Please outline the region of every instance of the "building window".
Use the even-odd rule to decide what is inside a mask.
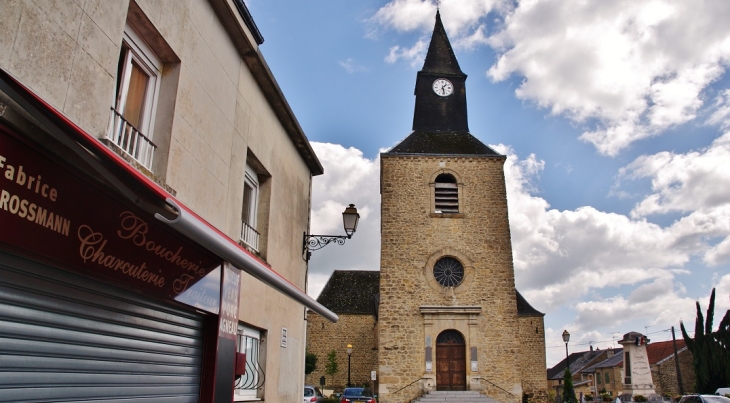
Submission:
[[[625,352],[624,360],[625,366],[625,374],[624,384],[631,384],[631,365],[629,352]]]
[[[263,341],[264,337],[263,331],[239,324],[238,333],[238,342],[237,351],[246,354],[246,365],[245,374],[236,380],[234,401],[248,400],[261,398],[257,390],[262,387],[265,381],[265,360],[263,360],[265,348]]]
[[[464,266],[456,259],[452,257],[443,257],[434,264],[433,273],[435,279],[442,287],[456,287],[464,280]]]
[[[602,380],[601,374],[600,372],[596,372],[596,382],[599,386],[602,382],[601,382]]]
[[[609,372],[606,372],[605,375],[605,384],[609,384],[610,383],[610,379]]]
[[[259,247],[259,233],[256,229],[256,223],[258,208],[259,185],[258,176],[251,167],[247,165],[245,174],[242,213],[242,218],[241,241],[258,253]]]
[[[154,125],[155,112],[160,85],[160,75],[162,71],[162,62],[133,28],[128,23],[125,28],[123,41],[118,66],[116,89],[116,98],[114,104],[111,108],[109,126],[106,137],[146,168],[151,170],[154,153],[157,147],[152,141],[152,129]]]
[[[435,213],[459,213],[459,202],[458,187],[456,178],[452,174],[443,173],[436,177],[434,186],[435,208]]]

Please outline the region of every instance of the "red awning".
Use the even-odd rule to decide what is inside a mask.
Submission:
[[[295,300],[334,323],[339,317],[275,271],[265,262],[242,247],[232,239],[210,224],[154,182],[132,167],[119,156],[106,147],[95,137],[87,133],[62,114],[5,72],[0,69],[0,88],[49,130],[49,134],[69,148],[90,165],[122,195],[183,235],[240,269]]]

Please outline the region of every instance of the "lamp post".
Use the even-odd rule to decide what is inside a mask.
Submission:
[[[343,216],[343,224],[346,235],[310,235],[305,232],[303,238],[303,253],[305,260],[309,260],[312,251],[321,249],[331,243],[335,243],[339,245],[343,245],[347,239],[351,239],[352,235],[356,232],[357,227],[360,217],[354,204],[350,204],[342,214]]]
[[[348,362],[348,376],[347,387],[351,387],[350,368],[352,367],[350,366],[351,360],[351,355],[353,351],[353,348],[351,344],[348,344],[347,346]]]
[[[570,335],[568,331],[567,330],[563,330],[565,331],[562,334],[562,338],[565,343],[566,349],[566,357],[567,367],[568,371],[570,371],[569,366],[570,362],[569,364],[568,344],[570,337]]]

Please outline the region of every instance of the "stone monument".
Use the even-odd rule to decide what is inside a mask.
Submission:
[[[624,335],[622,340],[617,342],[623,346],[623,371],[624,375],[623,384],[623,392],[620,397],[622,401],[632,401],[636,395],[641,395],[648,398],[652,397],[656,394],[653,383],[651,373],[646,347],[649,341],[647,337],[640,333],[636,332],[629,332]]]

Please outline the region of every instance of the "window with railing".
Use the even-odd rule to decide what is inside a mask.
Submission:
[[[125,152],[145,167],[151,170],[154,152],[157,147],[152,141],[152,130],[160,83],[160,76],[162,69],[162,64],[160,60],[133,28],[128,23],[125,28],[123,41],[118,66],[115,104],[111,108],[107,138]]]
[[[265,364],[262,353],[264,348],[263,341],[263,332],[243,325],[239,325],[238,334],[238,352],[246,354],[246,363],[245,374],[236,380],[234,400],[236,401],[258,399],[262,397],[258,390],[265,384]]]
[[[256,229],[256,223],[258,208],[258,200],[259,186],[258,177],[255,171],[251,167],[247,165],[244,181],[244,187],[242,213],[242,218],[241,241],[255,251],[259,251],[259,233]]]

